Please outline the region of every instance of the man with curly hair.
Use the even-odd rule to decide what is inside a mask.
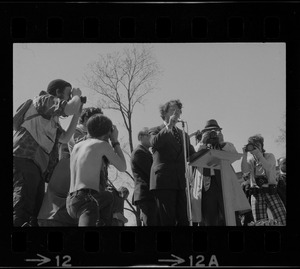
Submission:
[[[152,148],[153,156],[153,162],[150,174],[150,189],[154,195],[158,209],[159,220],[160,226],[188,226],[189,224],[187,208],[187,203],[185,171],[185,161],[183,147],[183,132],[176,125],[182,112],[182,103],[178,100],[171,100],[160,107],[160,112],[163,122],[160,126],[149,129],[150,139],[150,144]],[[187,158],[195,152],[194,148],[190,143],[189,136],[185,134],[186,147],[187,151]]]

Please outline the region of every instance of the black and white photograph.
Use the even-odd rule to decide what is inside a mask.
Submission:
[[[286,44],[282,42],[169,43],[22,43],[13,43],[13,223],[13,227],[60,227],[219,226],[260,226],[286,226],[286,109]]]

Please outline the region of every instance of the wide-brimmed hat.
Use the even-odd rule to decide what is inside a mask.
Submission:
[[[202,132],[205,131],[213,129],[217,129],[215,128],[222,130],[215,119],[212,119],[207,121],[205,126],[203,130],[202,131]]]

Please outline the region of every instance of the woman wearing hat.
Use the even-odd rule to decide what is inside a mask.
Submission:
[[[211,168],[199,167],[196,171],[193,184],[192,199],[191,198],[192,204],[193,222],[208,226],[225,226],[226,222],[224,208],[224,199],[231,200],[227,203],[234,205],[233,211],[237,208],[250,211],[250,206],[240,186],[236,186],[237,180],[233,169],[225,170],[228,175],[229,181],[232,180],[232,182],[227,182],[232,186],[230,194],[223,194],[221,172],[221,167]],[[237,152],[233,144],[229,142],[224,142],[222,131],[216,120],[212,119],[206,122],[205,128],[201,132],[198,143],[195,148],[197,152],[203,149],[212,149],[221,150],[234,153],[238,153]],[[215,134],[212,139],[211,132],[214,130]],[[233,200],[231,195],[236,195]]]

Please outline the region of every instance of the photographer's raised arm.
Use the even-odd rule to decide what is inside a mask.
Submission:
[[[78,120],[80,116],[82,108],[82,104],[80,96],[82,94],[80,89],[79,88],[76,88],[72,89],[72,96],[71,101],[70,99],[65,107],[64,112],[64,113],[69,116],[69,115],[73,115],[72,119],[67,130],[61,136],[59,140],[62,143],[68,143],[74,133],[75,130],[78,123]]]
[[[275,158],[273,154],[269,154],[269,159],[267,160],[259,150],[256,149],[252,151],[252,152],[255,157],[261,164],[263,168],[267,171],[271,169],[274,164],[276,167],[276,162]]]
[[[118,141],[118,135],[119,133],[117,128],[116,125],[113,125],[112,127],[112,131],[109,138],[111,142],[112,146],[112,149],[109,145],[110,150],[107,151],[110,152],[108,153],[113,152],[113,154],[109,156],[106,156],[113,165],[121,172],[125,172],[127,168],[126,165],[126,161],[120,146],[120,144]],[[112,150],[113,147],[114,151]]]
[[[62,134],[59,140],[62,143],[68,143],[75,131],[81,112],[82,104],[81,104],[77,113],[74,114],[70,123],[67,130]]]
[[[68,101],[67,105],[65,106],[64,113],[69,116],[69,115],[73,115],[77,113],[81,105],[81,100],[80,98],[81,94],[81,90],[78,88],[76,88],[72,90],[72,99]]]
[[[245,147],[243,147],[243,155],[241,163],[241,169],[242,173],[245,173],[243,174],[250,172],[250,166],[247,160],[247,152],[245,151]]]
[[[112,165],[116,167],[115,168],[121,172],[125,172],[127,168],[125,158],[120,146],[119,142],[115,142],[115,144],[113,148],[110,146],[108,142],[107,142],[105,146],[105,154],[104,154]]]

